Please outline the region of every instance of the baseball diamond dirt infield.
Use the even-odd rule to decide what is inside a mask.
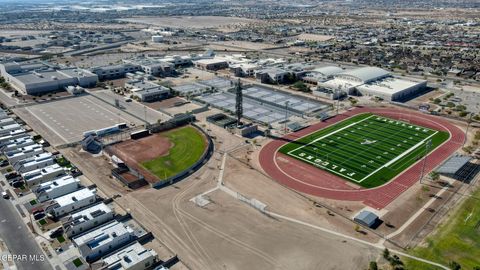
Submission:
[[[149,183],[155,183],[162,179],[170,177],[187,169],[197,161],[198,161],[206,150],[206,139],[202,133],[192,126],[186,126],[155,134],[136,140],[129,140],[112,145],[107,147],[106,151],[111,155],[115,155],[126,163],[131,168],[141,173]]]
[[[258,158],[263,170],[275,180],[282,184],[298,191],[317,196],[332,199],[352,201],[360,201],[369,206],[379,209],[383,208],[418,181],[423,170],[423,159],[419,160],[387,183],[378,187],[368,189],[355,185],[336,175],[286,154],[279,152],[280,148],[291,142],[347,119],[363,113],[368,113],[403,121],[434,130],[445,131],[450,134],[450,138],[426,156],[425,169],[425,174],[432,170],[462,146],[465,136],[463,131],[446,120],[441,118],[416,112],[390,108],[357,108],[294,133],[289,134],[282,138],[274,140],[263,147]]]

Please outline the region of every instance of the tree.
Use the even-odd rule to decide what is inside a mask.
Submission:
[[[388,248],[385,248],[382,255],[383,255],[383,258],[387,260],[390,258],[390,250],[389,252]]]
[[[299,81],[293,84],[294,89],[295,88],[302,92],[310,92],[310,91],[307,85],[301,81]]]
[[[349,100],[351,104],[351,106],[355,106],[358,102],[359,101],[354,98],[350,98]]]
[[[378,270],[378,267],[376,262],[375,261],[371,261],[369,264],[369,270]]]
[[[449,263],[449,267],[453,270],[459,270],[461,269],[461,265],[458,262],[454,261],[450,261]]]
[[[430,178],[434,181],[438,180],[440,178],[440,174],[438,172],[434,171],[433,170],[430,174]]]

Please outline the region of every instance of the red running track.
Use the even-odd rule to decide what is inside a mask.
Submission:
[[[286,155],[278,152],[279,148],[287,143],[355,115],[362,113],[369,112],[395,119],[406,120],[414,124],[448,132],[451,134],[450,139],[428,155],[424,172],[429,172],[439,165],[462,146],[465,136],[462,130],[442,118],[415,112],[389,108],[357,108],[294,133],[289,134],[282,138],[274,140],[263,147],[259,156],[260,165],[266,173],[278,182],[295,190],[316,196],[337,200],[360,201],[367,205],[377,209],[382,209],[419,180],[423,164],[423,158],[386,184],[372,189],[365,189],[355,185],[337,176]]]

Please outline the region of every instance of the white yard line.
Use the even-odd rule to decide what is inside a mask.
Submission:
[[[438,132],[437,130],[436,132],[426,138],[410,148],[406,151],[396,157],[374,171],[369,174],[359,181],[360,182],[364,181],[366,179],[380,170],[386,167],[400,159],[411,152],[416,149],[424,143],[433,136],[437,134]]]
[[[341,131],[355,125],[364,121],[370,118],[375,116],[376,115],[372,115],[368,117],[357,122],[352,123],[346,126],[331,132],[332,133],[327,134],[312,141],[305,145],[299,147],[295,149],[288,152],[288,154],[292,154],[290,153],[298,150],[302,148],[310,145],[318,141],[328,137]],[[326,128],[328,128],[327,126]]]
[[[376,115],[372,115],[368,117],[357,122],[352,123],[346,126],[336,130],[330,133],[315,139],[307,144],[299,147],[288,152],[288,154],[294,156],[299,159],[304,161],[314,166],[319,167],[335,174],[339,175],[343,177],[351,180],[357,183],[361,183],[365,180],[382,169],[389,166],[415,150],[429,139],[438,133],[438,131],[423,127],[415,125],[400,120],[395,120],[393,121],[402,123],[425,130],[435,131],[435,132],[407,150],[388,162],[383,165],[379,167],[363,178],[359,180],[353,178],[347,175],[341,173],[302,157],[292,153],[294,152],[328,137],[339,132],[356,125],[372,117],[380,117]],[[385,119],[390,119],[389,117]]]

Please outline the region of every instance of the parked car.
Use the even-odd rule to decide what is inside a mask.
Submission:
[[[12,182],[11,186],[15,188],[18,188],[24,185],[24,181],[22,180],[19,180]]]
[[[9,199],[10,197],[8,193],[4,191],[2,193],[2,197],[5,199]]]
[[[10,163],[6,160],[2,160],[1,162],[0,160],[0,166],[3,167],[8,165]]]
[[[38,212],[33,214],[33,216],[35,220],[39,220],[45,217],[45,213],[42,211],[43,212]]]
[[[41,213],[45,211],[41,208],[37,208],[32,210],[32,214]]]
[[[5,178],[8,180],[15,178],[19,176],[21,176],[16,172],[12,172],[10,173],[5,175]]]
[[[50,233],[49,237],[52,238],[56,238],[62,235],[64,231],[62,227],[59,227],[59,228]]]

